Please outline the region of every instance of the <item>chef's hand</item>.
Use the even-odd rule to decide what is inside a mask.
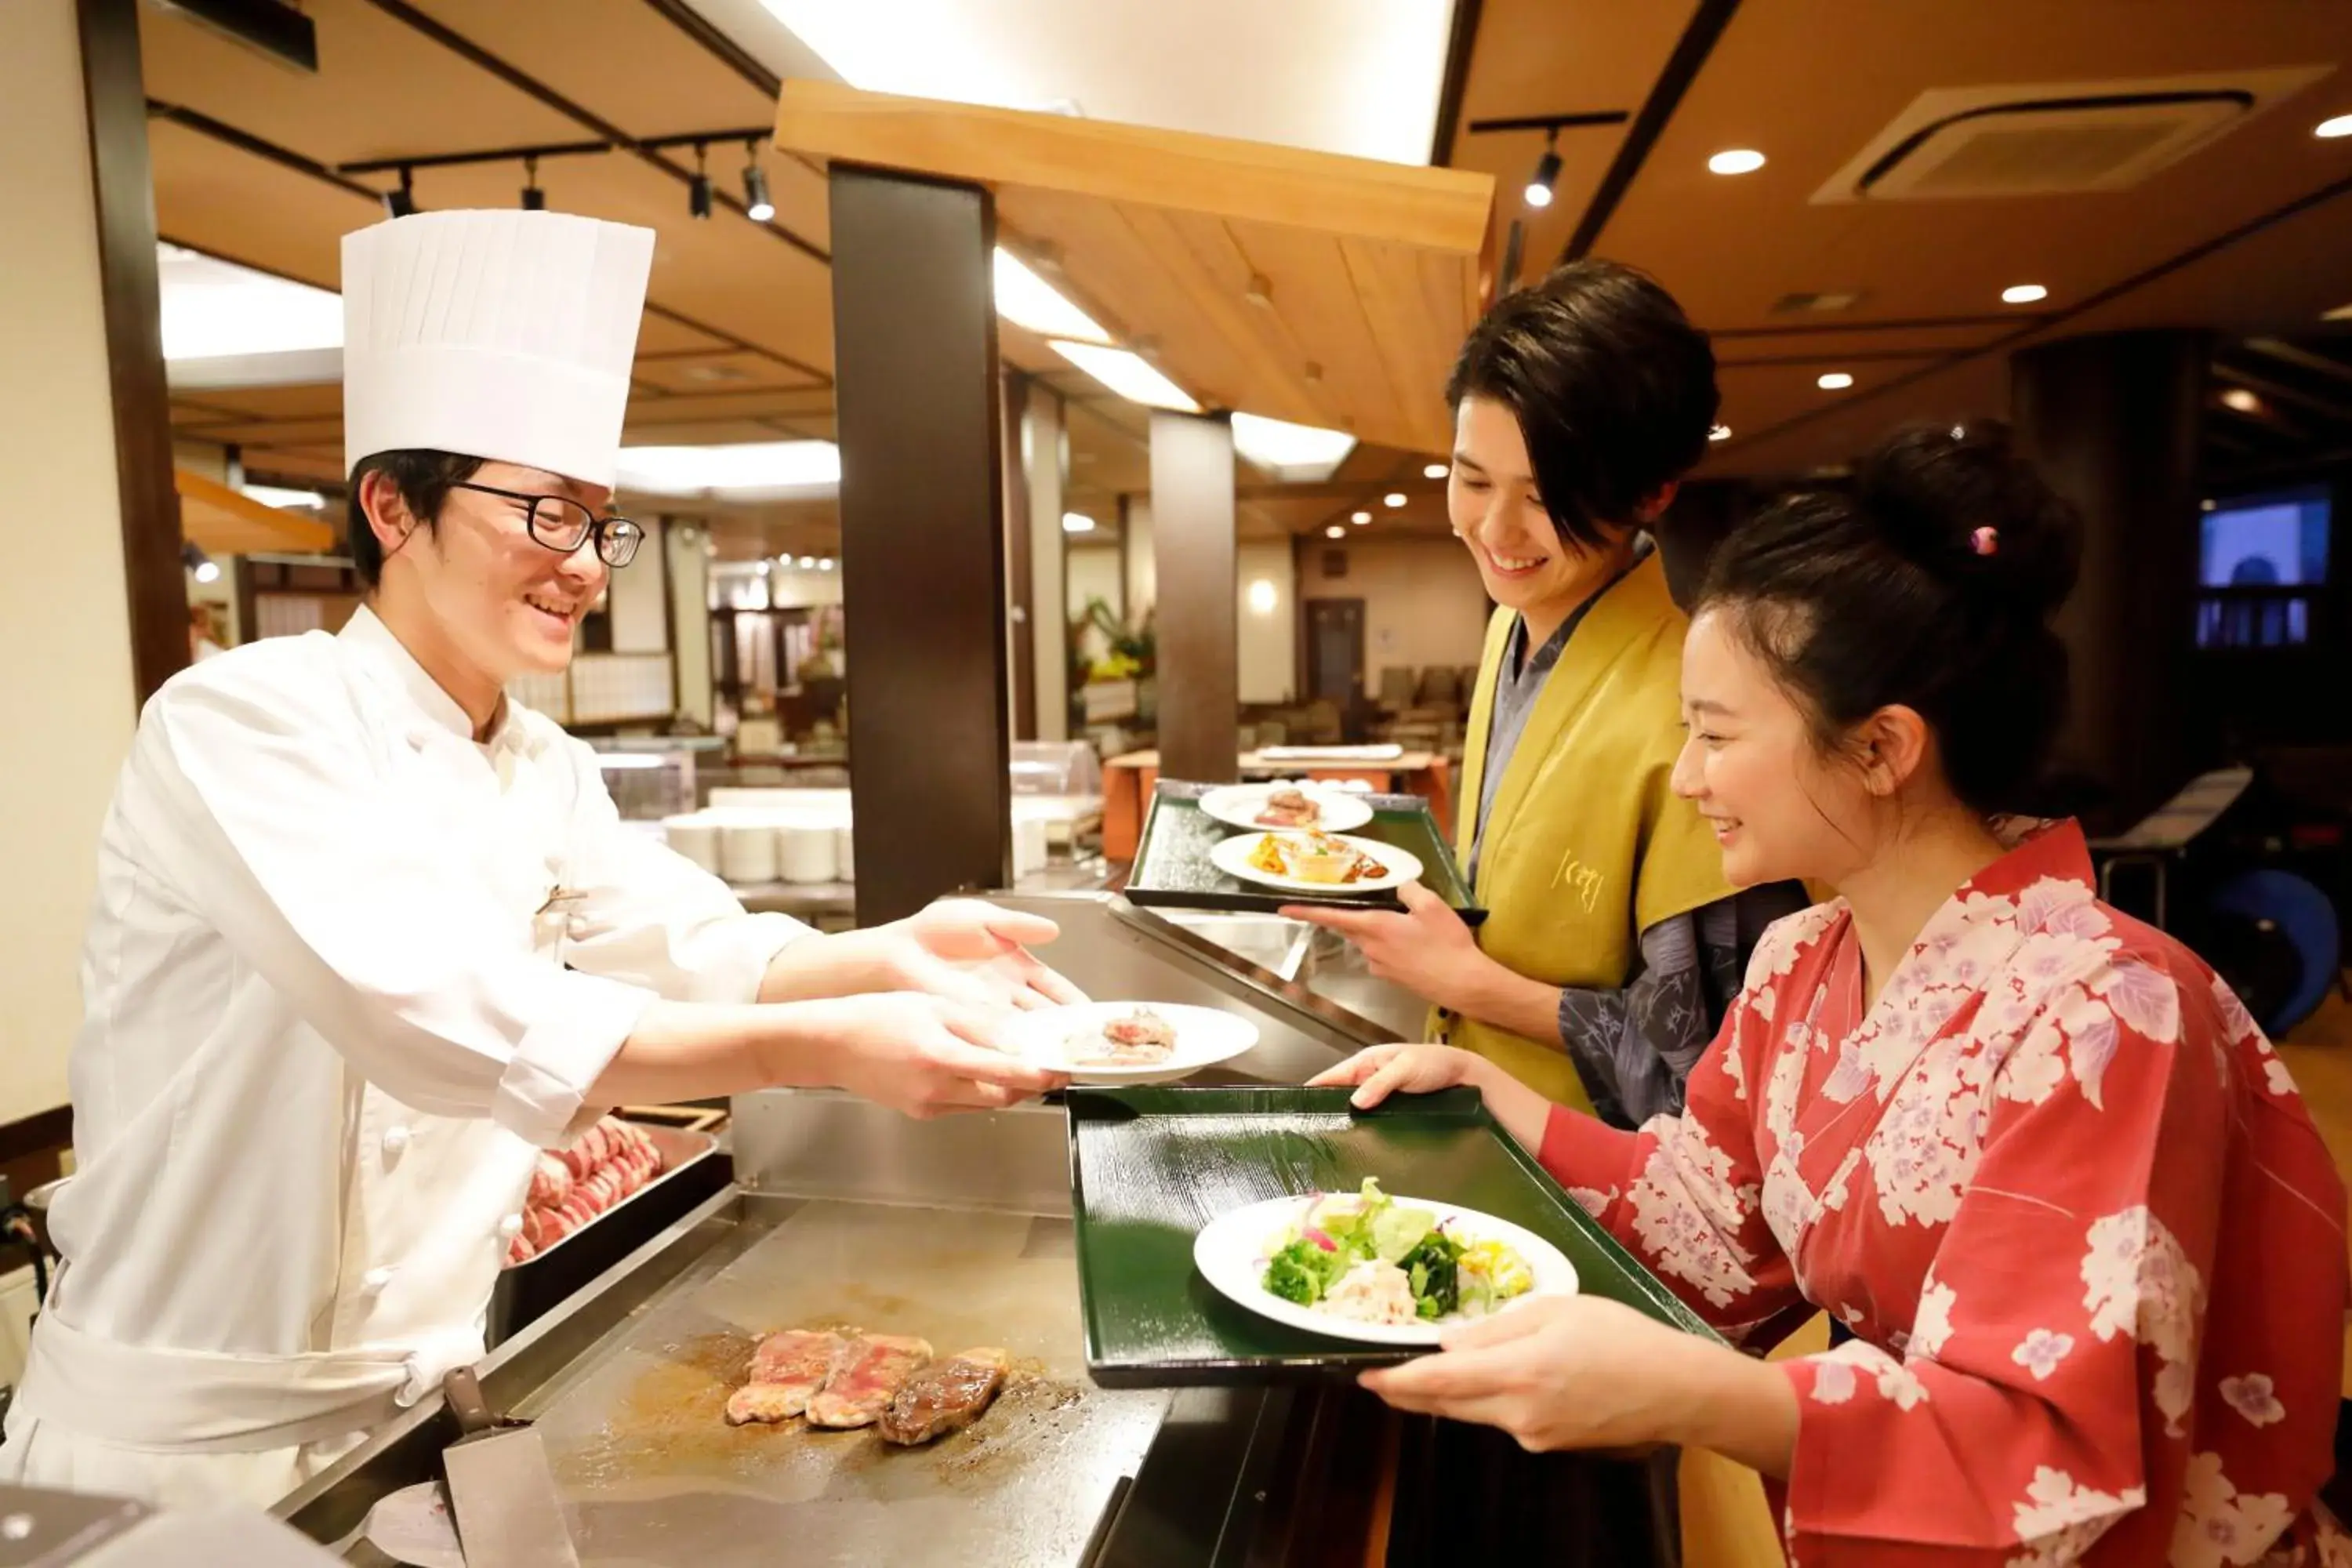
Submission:
[[[1026,951],[1059,935],[1054,921],[971,900],[950,900],[930,906],[913,917],[880,926],[789,943],[772,960],[759,991],[761,1002],[784,1002],[883,992],[916,992],[980,1006],[1033,1008],[1085,1001],[1083,994]]]
[[[1785,1476],[1796,1433],[1797,1407],[1792,1387],[1780,1371],[1714,1342],[1667,1327],[1618,1302],[1582,1294],[1538,1299],[1446,1332],[1442,1353],[1362,1375],[1361,1384],[1397,1409],[1492,1426],[1512,1436],[1525,1449],[1636,1449],[1663,1443],[1708,1447],[1768,1472]]]
[[[803,1004],[819,1024],[824,1048],[824,1072],[826,1082],[922,1120],[961,1110],[1002,1109],[1067,1084],[1066,1075],[1045,1071],[1023,1061],[1003,1032],[1002,1013],[928,994],[877,994]]]
[[[1369,1047],[1309,1079],[1307,1087],[1357,1087],[1350,1102],[1358,1109],[1371,1110],[1395,1093],[1425,1094],[1465,1084],[1481,1087],[1495,1069],[1489,1062],[1471,1052],[1435,1044],[1399,1044]]]
[[[978,900],[947,900],[933,904],[897,926],[908,941],[895,959],[899,985],[950,998],[1028,1009],[1084,1003],[1087,996],[1065,978],[1034,956],[1027,949],[1053,942],[1059,934],[1058,925],[1045,917],[1008,910]]]
[[[1416,881],[1397,889],[1405,911],[1338,909],[1323,906],[1297,906],[1282,908],[1281,914],[1341,933],[1362,953],[1371,974],[1398,984],[1433,1005],[1462,1012],[1501,966],[1481,951],[1471,930],[1446,902]]]

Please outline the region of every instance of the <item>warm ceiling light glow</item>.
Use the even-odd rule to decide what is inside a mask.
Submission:
[[[1531,183],[1524,189],[1524,197],[1529,206],[1539,209],[1547,207],[1553,202],[1553,193],[1550,186]]]
[[[1360,510],[1352,512],[1350,521],[1357,524],[1367,524],[1372,521],[1372,513],[1368,510]]]
[[[1347,530],[1342,526],[1335,524],[1327,527],[1325,531],[1327,537],[1332,539],[1342,539],[1346,537]]]
[[[241,486],[242,493],[250,499],[271,507],[291,509],[317,509],[325,506],[324,497],[320,492],[256,484]]]
[[[830,572],[835,569],[835,561],[831,557],[823,557],[818,560],[818,569],[822,572]]]
[[[1056,339],[1050,343],[1055,352],[1113,392],[1139,404],[1189,413],[1200,413],[1200,405],[1147,361],[1129,351]]]
[[[1285,479],[1319,480],[1327,478],[1355,447],[1355,437],[1344,432],[1296,424],[1244,413],[1232,415],[1233,445],[1242,457]]]
[[[1727,440],[1733,435],[1731,429],[1727,425],[1717,424],[1710,428],[1709,440],[1716,442]]]
[[[1707,167],[1711,172],[1720,175],[1735,175],[1751,173],[1764,166],[1766,160],[1764,153],[1751,149],[1735,149],[1717,153],[1709,158]]]
[[[2258,415],[2263,412],[2264,405],[2260,396],[2251,390],[2242,387],[2232,387],[2221,394],[2221,402],[2225,405],[2242,414]]]
[[[1402,492],[1391,492],[1383,497],[1384,505],[1391,509],[1401,509],[1407,504],[1407,498]]]
[[[2000,296],[2003,302],[2011,304],[2026,304],[2037,302],[2047,299],[2049,291],[2046,287],[2036,283],[2024,283],[2004,288]]]
[[[194,569],[193,576],[199,584],[209,584],[219,580],[221,570],[217,563],[208,559],[200,562]]]
[[[1448,464],[1433,462],[1424,466],[1423,473],[1425,478],[1433,479],[1446,479],[1450,471]]]
[[[2352,113],[2334,117],[2320,122],[2315,129],[2315,135],[2324,139],[2335,139],[2352,137]]]
[[[1064,532],[1071,534],[1080,534],[1094,531],[1097,526],[1095,519],[1085,513],[1070,511],[1063,513],[1062,525]]]
[[[1041,335],[1103,344],[1112,342],[1106,330],[1047,283],[1017,258],[999,247],[994,252],[992,271],[995,309],[1005,318]]]
[[[1247,599],[1250,609],[1257,615],[1271,615],[1278,604],[1278,592],[1275,584],[1270,580],[1262,578],[1252,581],[1247,589]]]
[[[2324,311],[2321,320],[2332,321],[2352,321],[2352,302]]]
[[[170,245],[157,246],[163,354],[167,360],[205,359],[341,348],[342,341],[342,309],[340,294],[275,277]]]
[[[625,447],[619,454],[617,471],[619,488],[659,495],[723,494],[747,496],[819,489],[838,484],[840,474],[839,448],[825,440],[722,445]]]
[[[1843,372],[1823,373],[1817,380],[1817,385],[1823,390],[1843,390],[1853,386],[1854,379],[1851,374]]]

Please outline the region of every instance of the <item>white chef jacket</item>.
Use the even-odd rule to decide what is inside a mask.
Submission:
[[[146,707],[101,834],[99,884],[81,963],[86,1011],[70,1065],[79,1173],[50,1212],[61,1267],[0,1450],[0,1477],[190,1502],[229,1495],[267,1505],[482,1351],[484,1316],[539,1147],[561,1144],[600,1113],[583,1096],[654,998],[748,1003],[775,952],[807,929],[780,915],[749,915],[718,879],[622,826],[589,749],[512,701],[489,741],[477,744],[468,718],[364,607],[341,634],[260,640],[175,676]]]

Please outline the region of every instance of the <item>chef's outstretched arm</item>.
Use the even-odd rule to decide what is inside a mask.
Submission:
[[[575,742],[572,749],[577,802],[572,858],[581,884],[564,957],[573,967],[636,984],[674,1000],[784,1002],[886,992],[915,992],[984,1005],[1036,1008],[1086,1000],[1082,993],[1029,952],[1059,935],[1053,921],[971,900],[945,900],[908,919],[865,930],[822,936],[782,914],[749,914],[721,880],[621,823],[592,752]]]
[[[1028,1093],[1048,1083],[1012,1058],[981,1054],[986,1023],[929,1000],[884,997],[772,1007],[659,1000],[655,988],[556,966],[528,950],[478,862],[487,847],[454,841],[429,803],[396,786],[384,750],[410,742],[369,728],[331,668],[310,669],[289,649],[286,660],[215,661],[204,677],[175,680],[149,704],[133,743],[109,830],[131,840],[117,847],[163,893],[198,912],[368,1079],[426,1113],[491,1117],[535,1143],[553,1144],[605,1105],[646,1094],[724,1093],[760,1082],[832,1083],[913,1109],[990,1102],[979,1087]],[[948,1079],[973,1088],[945,1096]]]

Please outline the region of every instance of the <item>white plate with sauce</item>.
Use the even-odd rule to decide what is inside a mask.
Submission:
[[[1246,834],[1221,841],[1211,848],[1210,860],[1217,868],[1235,878],[1284,890],[1323,897],[1361,895],[1391,891],[1422,877],[1423,864],[1409,851],[1373,840],[1344,835],[1331,835],[1339,841],[1381,863],[1383,875],[1350,882],[1328,882],[1272,873],[1251,864],[1248,858],[1264,837],[1304,841],[1304,834],[1278,833]]]
[[[1271,795],[1280,789],[1297,788],[1320,809],[1320,819],[1313,826],[1329,833],[1341,834],[1369,823],[1375,815],[1370,805],[1359,795],[1325,785],[1269,782],[1221,786],[1200,797],[1199,805],[1205,814],[1232,826],[1262,830],[1279,826],[1258,820]]]
[[[1472,1320],[1456,1313],[1443,1320],[1380,1324],[1342,1317],[1317,1306],[1304,1306],[1267,1291],[1263,1283],[1269,1260],[1288,1241],[1317,1197],[1290,1196],[1268,1200],[1221,1215],[1197,1235],[1193,1251],[1196,1267],[1213,1288],[1239,1305],[1269,1320],[1328,1337],[1383,1345],[1435,1347],[1446,1331]],[[1531,1289],[1497,1308],[1505,1313],[1541,1296],[1574,1295],[1580,1287],[1576,1267],[1554,1246],[1524,1227],[1475,1209],[1395,1194],[1396,1205],[1434,1212],[1438,1226],[1463,1244],[1498,1241],[1524,1258],[1534,1279]]]
[[[1175,1081],[1254,1048],[1260,1036],[1256,1026],[1245,1018],[1211,1007],[1130,1001],[1089,1003],[1020,1013],[1005,1026],[1024,1060],[1050,1070],[1069,1073],[1074,1082],[1096,1084],[1148,1084]],[[1176,1037],[1168,1058],[1151,1064],[1120,1065],[1089,1059],[1093,1052],[1108,1048],[1102,1033],[1106,1026],[1146,1011],[1170,1025]]]

